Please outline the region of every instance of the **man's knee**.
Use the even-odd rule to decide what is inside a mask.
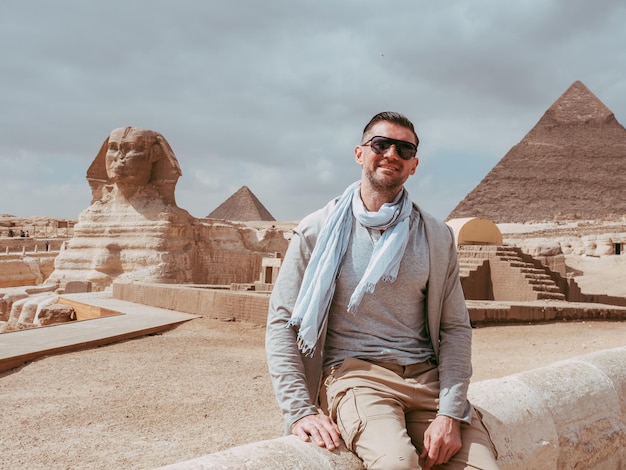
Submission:
[[[417,453],[414,448],[408,448],[404,446],[393,447],[384,449],[379,455],[371,454],[360,456],[357,449],[357,454],[363,461],[366,469],[379,470],[406,470],[419,468],[419,461]]]

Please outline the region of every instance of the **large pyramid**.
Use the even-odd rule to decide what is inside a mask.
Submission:
[[[232,221],[275,221],[275,219],[247,186],[243,186],[207,216],[207,218],[214,218]]]
[[[557,99],[525,137],[507,153],[485,177],[450,214],[447,218],[476,217],[487,218],[499,223],[516,223],[579,219],[592,220],[609,220],[626,214],[626,130],[616,119],[613,113],[581,81],[576,81]]]

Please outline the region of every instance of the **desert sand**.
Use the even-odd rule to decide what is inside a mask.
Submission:
[[[182,461],[242,444],[282,436],[283,422],[272,392],[264,357],[264,326],[213,319],[208,311],[205,317],[192,320],[166,332],[92,349],[43,358],[0,376],[0,394],[3,412],[0,418],[0,469],[148,469]],[[619,322],[579,322],[481,327],[474,330],[473,353],[474,381],[500,377],[592,352],[626,345],[626,320]],[[604,276],[602,292],[619,295],[620,283],[610,282],[624,273],[624,263],[602,268],[599,261],[580,259],[575,269],[592,271],[594,276]]]

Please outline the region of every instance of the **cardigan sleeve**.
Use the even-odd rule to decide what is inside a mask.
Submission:
[[[429,247],[431,255],[431,275],[429,279],[428,304],[429,330],[438,361],[440,388],[440,400],[438,414],[449,416],[467,423],[471,422],[472,408],[467,399],[467,394],[472,373],[471,356],[471,346],[472,330],[460,280],[458,256],[452,230],[445,224],[427,215],[425,217]]]
[[[265,343],[268,367],[276,398],[286,423],[286,433],[290,432],[291,425],[302,417],[320,412],[315,403],[317,399],[316,393],[319,377],[312,377],[309,369],[312,361],[303,358],[297,344],[297,328],[288,326],[303,277],[319,232],[327,214],[334,203],[332,201],[324,208],[304,218],[297,227],[286,253],[277,279],[271,293],[267,322]],[[318,356],[314,363],[321,363]]]

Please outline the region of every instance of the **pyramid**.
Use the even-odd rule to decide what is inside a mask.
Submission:
[[[490,219],[497,223],[545,222],[559,220],[610,220],[626,214],[626,130],[616,119],[613,113],[581,81],[576,81],[554,102],[537,123],[519,143],[512,148],[450,214],[447,218],[478,217]]]
[[[239,190],[232,195],[207,216],[207,218],[214,218],[232,221],[275,221],[275,219],[247,186],[242,186]]]

